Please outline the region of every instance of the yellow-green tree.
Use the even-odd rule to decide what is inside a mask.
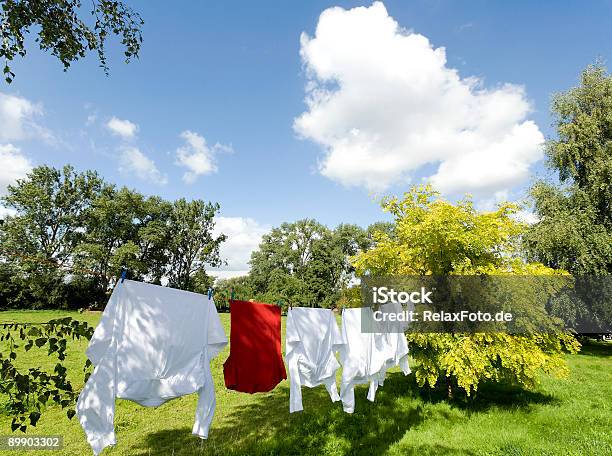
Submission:
[[[394,217],[393,237],[383,232],[376,233],[374,247],[353,257],[353,263],[358,274],[367,272],[373,276],[396,275],[504,274],[535,275],[564,274],[537,263],[526,263],[520,255],[519,240],[526,227],[513,218],[519,207],[509,203],[500,205],[497,210],[490,212],[478,212],[469,197],[454,204],[443,199],[430,186],[416,186],[401,197],[389,197],[382,200],[381,207]],[[571,334],[546,334],[512,335],[503,333],[443,334],[410,333],[407,337],[411,346],[411,353],[417,364],[414,370],[418,384],[434,387],[439,381],[446,381],[448,393],[452,395],[452,386],[457,385],[469,395],[478,388],[479,383],[486,380],[505,381],[527,387],[536,386],[541,371],[562,377],[568,374],[563,352],[578,352],[580,345]]]

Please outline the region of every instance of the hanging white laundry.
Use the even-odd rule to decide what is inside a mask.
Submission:
[[[105,447],[116,443],[114,428],[115,398],[130,399],[144,406],[158,406],[171,399],[197,392],[199,396],[192,433],[202,438],[207,438],[216,403],[214,388],[209,362],[227,345],[227,339],[212,299],[200,294],[133,281],[126,280],[117,284],[87,349],[87,355],[95,368],[79,396],[76,408],[77,415],[95,455],[99,454]]]
[[[336,372],[340,366],[336,358],[335,354],[344,343],[333,312],[329,309],[309,308],[290,308],[287,315],[286,330],[286,356],[290,377],[290,413],[303,410],[301,386],[313,387],[324,384],[333,402],[340,400],[336,384]]]
[[[405,376],[411,373],[408,361],[408,355],[409,351],[408,344],[405,333],[408,327],[408,322],[395,320],[397,321],[386,322],[384,326],[386,331],[383,335],[389,348],[389,353],[394,355],[388,358],[383,369],[379,372],[378,386],[383,386],[387,370],[398,365]],[[380,310],[387,315],[393,313],[399,316],[404,310],[400,303],[388,303],[380,306]]]
[[[340,360],[343,367],[340,394],[344,411],[353,414],[355,405],[354,389],[355,385],[364,384],[369,384],[367,399],[373,402],[378,387],[383,385],[387,370],[399,365],[406,376],[410,373],[408,362],[408,346],[404,332],[362,332],[362,316],[366,317],[370,322],[374,321],[372,308],[360,308],[344,309],[342,316],[342,333],[345,344],[340,351]],[[381,307],[384,313],[401,311],[401,306],[397,304],[388,304]]]

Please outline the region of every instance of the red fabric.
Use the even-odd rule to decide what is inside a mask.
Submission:
[[[249,393],[264,392],[270,391],[287,376],[281,353],[281,309],[275,305],[234,300],[230,302],[231,323],[230,340],[230,355],[224,364],[224,374],[225,384],[228,389]]]

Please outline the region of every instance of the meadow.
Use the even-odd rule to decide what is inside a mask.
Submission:
[[[217,399],[217,408],[208,441],[191,435],[197,397],[193,395],[171,401],[157,408],[146,408],[128,401],[118,400],[115,421],[117,444],[101,453],[109,456],[194,455],[420,455],[611,455],[612,449],[612,344],[595,343],[585,345],[578,355],[566,355],[570,370],[568,379],[557,379],[542,375],[540,387],[530,390],[498,385],[483,385],[473,398],[446,399],[443,391],[417,387],[413,375],[405,377],[400,371],[391,371],[372,404],[366,400],[366,387],[356,388],[356,412],[352,415],[344,414],[340,403],[331,403],[324,387],[303,390],[304,412],[289,415],[289,383],[285,380],[271,392],[252,395],[226,390],[223,380],[223,364],[229,353],[229,347],[212,362]],[[51,406],[42,416],[37,427],[28,430],[28,434],[58,434],[64,437],[64,449],[48,454],[67,455],[87,455],[91,452],[77,419],[69,420],[63,410]],[[101,314],[55,311],[0,311],[0,321],[45,321],[63,316],[71,316],[95,325]],[[70,342],[66,362],[74,385],[81,389],[86,342]],[[55,361],[39,349],[19,354],[20,365],[53,365]],[[1,410],[5,398],[0,396],[0,435],[10,434],[10,420]],[[229,314],[221,314],[222,321],[229,336]],[[16,456],[16,451],[0,451],[2,455]]]

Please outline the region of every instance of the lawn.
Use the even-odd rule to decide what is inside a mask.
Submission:
[[[118,446],[106,450],[103,455],[147,456],[152,455],[382,455],[612,455],[612,344],[586,345],[580,354],[567,357],[571,372],[569,379],[561,380],[543,376],[540,388],[532,391],[490,385],[483,387],[473,400],[446,401],[440,392],[417,388],[413,376],[404,377],[399,371],[391,372],[373,404],[366,401],[366,387],[356,389],[356,412],[352,415],[344,414],[340,403],[332,404],[324,388],[303,389],[305,412],[289,414],[289,384],[285,380],[270,393],[251,395],[225,390],[222,366],[229,353],[229,347],[212,364],[217,397],[217,409],[208,440],[202,441],[191,434],[197,396],[193,395],[177,399],[154,409],[119,400],[115,420]],[[31,434],[60,434],[64,436],[65,450],[51,453],[65,455],[86,455],[91,453],[77,419],[69,421],[61,409],[49,408]],[[69,315],[95,325],[100,315],[44,311],[0,312],[0,321],[41,321]],[[79,388],[86,343],[72,343],[67,361],[74,381]],[[22,357],[25,363],[42,364],[54,362],[44,354],[33,349]],[[0,434],[9,434],[9,418],[0,413]],[[229,314],[222,314],[221,318],[229,336]],[[16,452],[0,452],[13,456]]]

